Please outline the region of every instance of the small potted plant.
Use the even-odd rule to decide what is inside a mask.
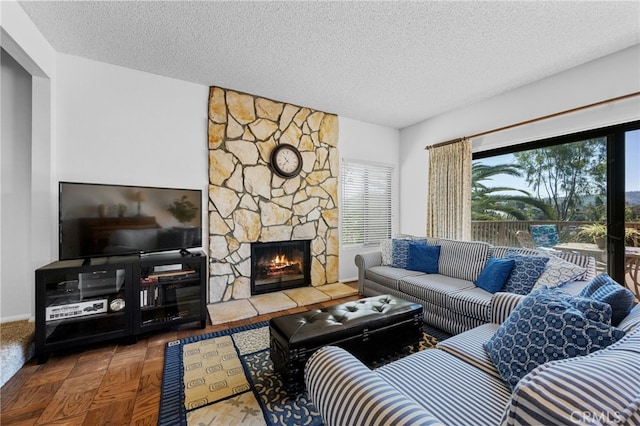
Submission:
[[[640,243],[640,231],[637,230],[639,229],[631,228],[627,228],[629,227],[625,228],[625,245],[628,246],[635,247],[633,246],[638,246],[638,243]]]
[[[604,249],[606,244],[607,230],[607,225],[600,223],[594,223],[592,224],[583,226],[578,233],[579,236],[587,237],[592,239],[593,241],[600,249]]]

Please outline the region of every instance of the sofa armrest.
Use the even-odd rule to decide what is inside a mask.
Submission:
[[[309,396],[320,413],[326,426],[361,425],[440,425],[443,424],[414,401],[394,388],[345,350],[332,346],[327,346],[315,352],[308,361],[305,368],[305,380]]]
[[[358,290],[360,294],[364,294],[363,287],[366,269],[373,266],[378,266],[382,265],[382,251],[372,251],[370,252],[360,253],[355,255],[355,263],[358,269]]]
[[[503,292],[498,292],[493,295],[491,302],[490,322],[500,324],[508,317],[521,300],[523,300],[525,296],[513,293]]]

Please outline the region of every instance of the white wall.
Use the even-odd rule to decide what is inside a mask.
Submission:
[[[399,130],[347,118],[340,116],[339,121],[339,152],[341,160],[345,159],[358,160],[394,166],[394,191],[395,196],[392,205],[394,206],[392,227],[395,234],[399,228],[399,216],[398,212],[399,198],[399,172],[398,168],[399,150]],[[354,262],[355,254],[376,249],[377,247],[369,247],[347,248],[341,246],[339,264],[339,281],[349,281],[357,279],[357,269]]]
[[[9,317],[19,316],[30,312],[32,292],[23,290],[31,285],[31,280],[24,279],[32,274],[30,259],[30,224],[25,213],[31,212],[31,76],[9,54],[2,50],[1,65],[2,126],[1,131],[2,143],[0,152],[1,164],[2,205],[1,226],[2,233],[1,244],[2,257],[1,282],[8,285],[3,286],[0,308],[3,316]]]
[[[2,195],[0,205],[2,251],[0,255],[0,322],[33,318],[35,299],[34,269],[50,261],[52,257],[55,237],[53,226],[54,197],[52,191],[52,153],[55,148],[55,140],[52,135],[54,124],[54,114],[51,108],[51,100],[55,95],[51,83],[55,78],[55,52],[18,4],[14,0],[0,1],[0,44],[22,69],[20,78],[16,76],[16,65],[11,65],[11,71],[3,66],[2,71],[2,178]]]
[[[428,154],[424,146],[478,133],[616,97],[640,91],[640,44],[630,48],[470,106],[449,112],[401,130],[400,135],[400,164],[402,188],[400,194],[400,232],[423,235],[426,228],[427,174]],[[628,100],[557,118],[540,123],[473,139],[474,152],[566,134],[640,119],[640,96]]]
[[[208,87],[69,55],[58,54],[57,103],[56,104],[58,149],[56,154],[57,178],[61,181],[71,181],[185,188],[206,190],[208,181],[207,118]]]

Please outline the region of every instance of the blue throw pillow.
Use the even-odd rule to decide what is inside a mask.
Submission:
[[[492,257],[490,257],[474,284],[478,287],[483,289],[491,293],[495,293],[504,287],[505,284],[510,275],[516,261],[512,259],[503,259]]]
[[[425,245],[427,244],[426,239],[399,239],[394,238],[392,241],[392,266],[396,268],[401,268],[406,269],[407,264],[408,256],[409,243],[417,243]]]
[[[547,257],[524,255],[510,250],[505,254],[505,259],[513,259],[515,262],[513,269],[504,287],[504,291],[523,295],[527,295],[531,291],[539,277],[541,276],[545,269],[546,264],[550,259]]]
[[[611,323],[616,327],[629,313],[633,305],[634,295],[631,291],[614,281],[608,274],[602,273],[593,279],[579,294],[579,296],[588,297],[609,304],[612,309],[612,314]]]
[[[625,331],[591,318],[605,318],[607,313],[597,314],[598,305],[606,308],[606,304],[595,301],[591,304],[583,298],[575,299],[563,292],[545,288],[534,291],[521,301],[488,342],[484,344],[485,350],[503,379],[513,390],[520,379],[540,365],[550,361],[571,358],[588,354],[604,348],[617,341],[625,335]],[[589,306],[588,313],[581,311]]]
[[[408,246],[408,257],[406,269],[418,271],[430,274],[438,273],[438,265],[440,254],[440,246],[430,246],[414,242],[410,242]]]

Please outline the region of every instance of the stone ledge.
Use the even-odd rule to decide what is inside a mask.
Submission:
[[[251,318],[260,315],[313,304],[335,299],[357,295],[357,289],[349,285],[341,283],[336,283],[315,287],[305,287],[255,296],[248,298],[216,303],[207,306],[211,322],[214,325]]]

